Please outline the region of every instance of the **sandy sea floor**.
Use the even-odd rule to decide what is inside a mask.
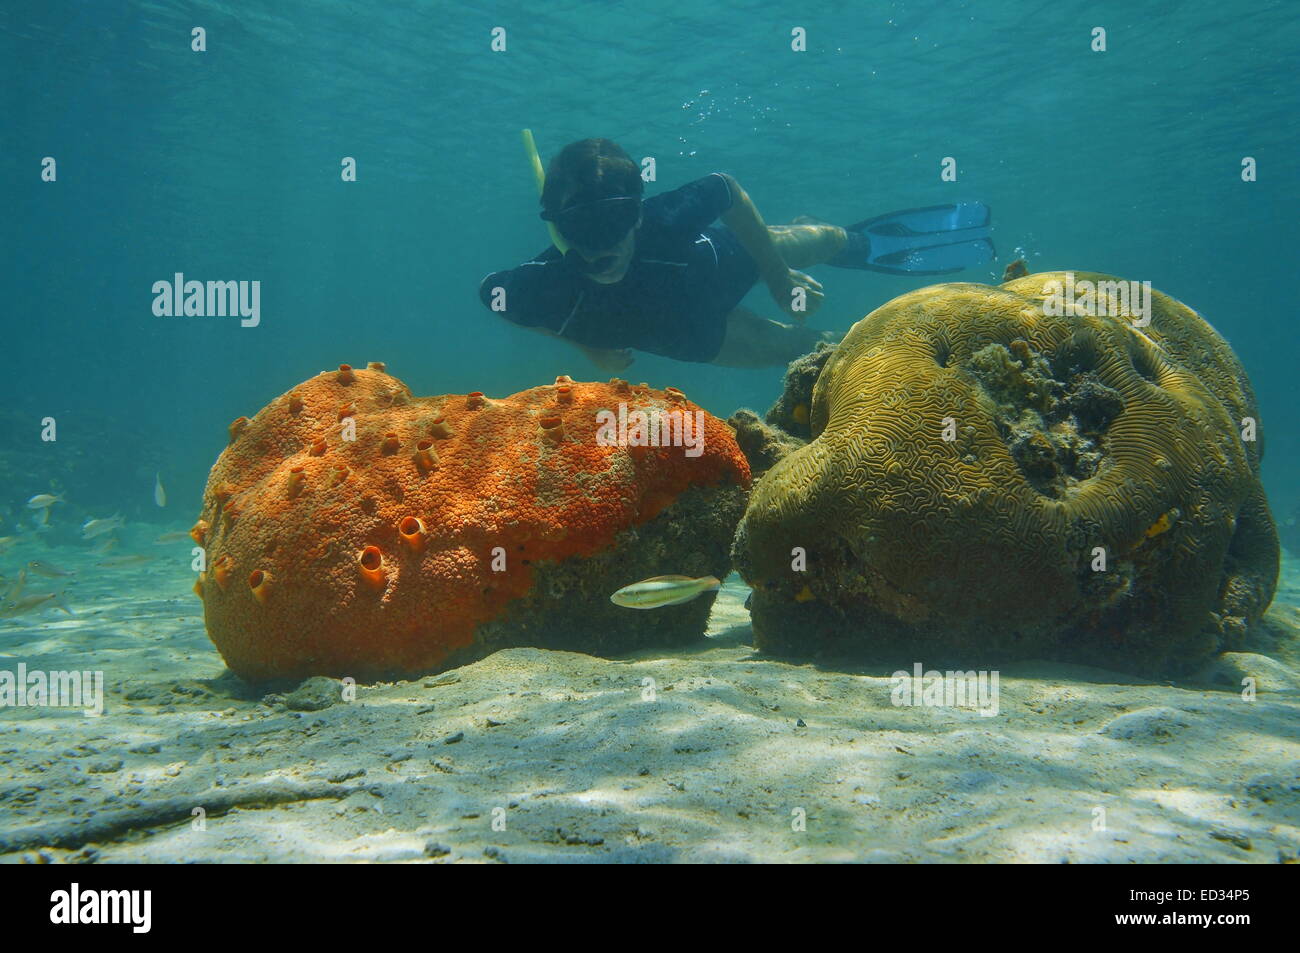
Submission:
[[[615,660],[528,649],[507,650],[453,672],[407,682],[357,687],[355,700],[341,701],[337,684],[316,680],[286,694],[263,695],[230,676],[206,636],[188,565],[188,541],[153,546],[153,536],[180,527],[133,527],[114,555],[145,555],[147,562],[105,566],[84,548],[26,545],[5,555],[6,574],[35,558],[77,571],[65,590],[75,617],[51,609],[0,622],[0,669],[100,670],[105,678],[105,713],[34,707],[0,709],[0,860],[11,862],[429,861],[441,862],[776,861],[1295,862],[1300,846],[1300,567],[1289,559],[1265,630],[1248,652],[1225,656],[1195,679],[1168,684],[1062,664],[1026,663],[1001,668],[999,712],[986,718],[972,708],[894,707],[890,666],[835,668],[765,659],[752,651],[743,584],[729,579],[713,611],[708,640],[688,651],[650,652]],[[1257,679],[1258,697],[1244,700],[1239,685],[1247,674]],[[33,577],[26,591],[47,592],[55,581]]]

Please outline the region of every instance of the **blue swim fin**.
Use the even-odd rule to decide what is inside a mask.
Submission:
[[[873,270],[902,275],[935,275],[952,273],[990,261],[997,255],[990,235],[991,213],[987,206],[979,202],[964,202],[888,213],[845,228],[850,240],[841,253],[826,263],[838,267]]]

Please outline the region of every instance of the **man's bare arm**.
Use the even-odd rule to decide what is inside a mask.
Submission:
[[[745,249],[758,265],[761,277],[766,281],[783,278],[788,269],[775,244],[760,213],[748,195],[735,178],[725,173],[720,173],[731,191],[733,205],[721,216],[721,221],[733,231]]]
[[[722,215],[721,220],[736,235],[742,246],[757,263],[761,277],[767,285],[774,299],[783,310],[800,321],[819,306],[823,296],[822,285],[811,277],[788,267],[776,246],[760,213],[748,195],[735,178],[720,172],[732,193],[732,206]],[[798,287],[804,289],[804,311],[794,308],[792,290]]]

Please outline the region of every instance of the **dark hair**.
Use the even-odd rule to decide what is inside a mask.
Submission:
[[[542,209],[551,214],[559,212],[562,206],[620,196],[640,197],[644,189],[639,167],[617,143],[603,138],[593,138],[570,143],[553,158],[548,169],[541,198]]]

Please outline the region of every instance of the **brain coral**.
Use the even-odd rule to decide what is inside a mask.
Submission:
[[[347,674],[362,679],[423,673],[514,643],[613,652],[653,641],[681,641],[702,636],[712,597],[654,612],[634,612],[609,604],[611,591],[645,576],[669,573],[726,575],[729,544],[750,483],[747,466],[724,422],[703,413],[703,452],[690,456],[682,446],[603,445],[597,441],[598,411],[620,408],[687,412],[699,411],[678,390],[656,391],[615,380],[608,384],[576,383],[567,378],[499,400],[476,394],[419,398],[374,363],[366,370],[343,367],[310,379],[230,428],[230,441],[211,471],[194,537],[207,549],[207,567],[194,588],[203,600],[208,633],[232,671],[251,679]]]
[[[1118,288],[1102,285],[1095,317],[1085,302],[1057,317],[1044,307],[1053,281],[1066,282],[1066,273],[1043,273],[992,286],[962,283],[931,286],[896,298],[857,323],[825,366],[813,391],[810,442],[781,459],[756,485],[733,548],[737,568],[755,589],[751,607],[757,646],[776,653],[856,653],[927,661],[1051,657],[1138,671],[1180,669],[1239,642],[1272,599],[1278,568],[1277,536],[1258,475],[1261,446],[1254,396],[1242,367],[1222,338],[1194,310],[1154,291],[1149,327],[1109,313]],[[1082,273],[1076,281],[1117,282],[1108,276]]]

